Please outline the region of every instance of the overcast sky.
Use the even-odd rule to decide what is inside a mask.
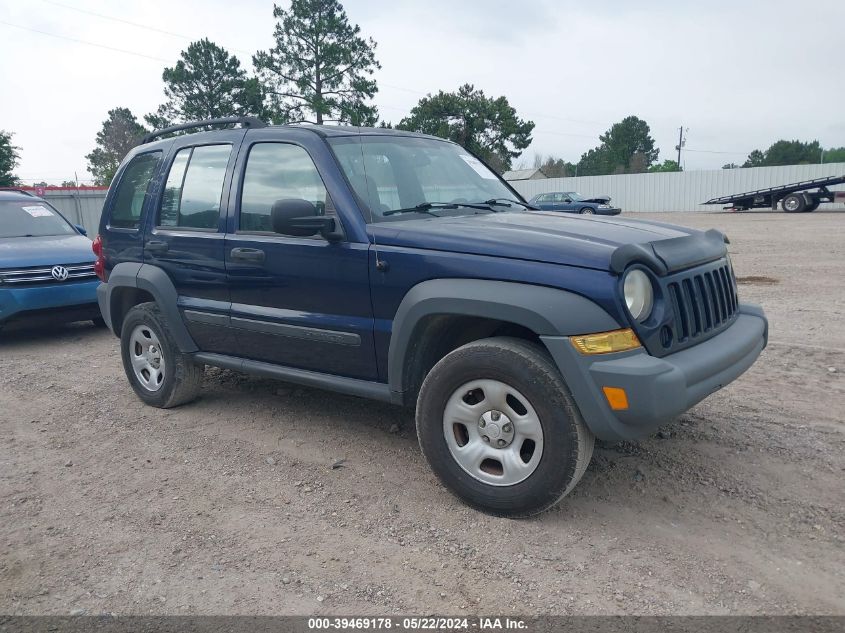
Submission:
[[[399,121],[425,93],[454,89],[468,81],[492,96],[505,95],[521,117],[535,121],[534,142],[519,160],[531,165],[535,154],[552,154],[575,162],[611,124],[633,113],[649,122],[662,159],[674,157],[679,125],[690,129],[683,162],[686,169],[716,169],[726,162],[742,162],[750,150],[767,147],[778,138],[818,139],[824,147],[845,146],[845,81],[842,27],[845,22],[845,3],[841,0],[711,0],[693,3],[657,0],[576,2],[543,0],[345,0],[348,17],[377,42],[379,92],[375,100],[383,119]],[[272,46],[272,2],[263,0],[125,0],[0,0],[0,129],[15,132],[14,142],[23,150],[17,174],[28,181],[88,178],[85,159],[109,108],[127,106],[140,118],[163,102],[161,69],[172,64],[191,40],[207,37],[226,48],[251,69],[251,53]],[[70,38],[134,53],[90,46]]]

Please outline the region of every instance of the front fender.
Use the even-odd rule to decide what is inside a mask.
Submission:
[[[424,318],[434,315],[456,315],[495,319],[523,326],[539,336],[565,336],[618,329],[620,325],[601,307],[581,295],[554,288],[511,282],[471,279],[439,279],[422,282],[408,291],[399,306],[394,318],[388,354],[388,383],[392,392],[400,399],[405,381],[405,359],[417,324]]]

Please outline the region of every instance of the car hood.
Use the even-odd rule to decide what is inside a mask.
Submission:
[[[598,196],[584,199],[579,201],[583,202],[587,202],[601,204],[606,204],[610,202],[611,198],[612,197],[604,195],[606,196]]]
[[[724,236],[716,231],[703,232],[693,229],[644,220],[588,217],[550,212],[505,213],[408,220],[370,225],[377,244],[465,253],[494,257],[503,257],[606,270],[619,271],[632,261],[642,261],[664,273],[724,255]]]
[[[91,248],[92,242],[88,238],[78,234],[56,236],[0,238],[0,269],[19,268],[38,266],[49,266],[93,262],[95,258]]]

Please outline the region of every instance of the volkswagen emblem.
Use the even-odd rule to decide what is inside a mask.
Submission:
[[[54,266],[51,271],[53,278],[58,281],[63,281],[67,280],[68,276],[68,271],[65,267],[61,266]]]

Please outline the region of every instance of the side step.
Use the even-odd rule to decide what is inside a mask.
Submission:
[[[277,365],[269,363],[213,353],[198,352],[192,356],[198,362],[209,365],[259,376],[267,377],[298,384],[396,404],[400,404],[399,394],[392,394],[388,384],[351,378]]]

